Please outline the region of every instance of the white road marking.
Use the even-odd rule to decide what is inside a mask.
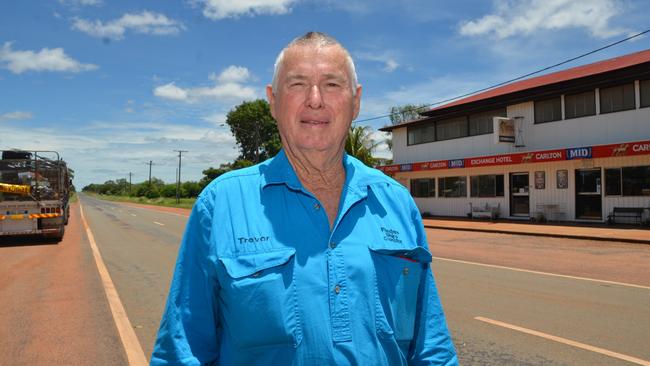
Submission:
[[[185,218],[189,217],[189,213],[188,215],[180,214],[172,212],[165,211],[154,209],[147,208],[138,206],[130,206],[130,208],[140,209],[143,210],[152,211],[158,213],[162,213],[166,214],[173,215]]]
[[[138,215],[131,213],[130,215],[134,217],[135,217]]]
[[[460,263],[480,266],[494,268],[505,269],[515,271],[530,273],[549,276],[573,279],[595,282],[630,287],[638,288],[643,289],[650,290],[650,287],[646,286],[639,285],[612,281],[589,278],[558,274],[524,269],[519,268],[496,265],[487,264],[453,259],[438,257],[432,257],[435,259],[445,261],[455,262]]]
[[[131,324],[107,269],[104,263],[93,236],[85,218],[82,205],[79,203],[81,219],[87,235],[95,261],[109,304],[114,320],[130,366],[144,366],[148,365],[146,358]]]
[[[166,226],[164,224],[156,221],[153,221],[153,223],[161,226]]]
[[[521,332],[568,345],[608,356],[644,366],[650,366],[650,361],[645,360],[619,353],[611,351],[579,342],[545,333],[526,328],[503,322],[483,317],[475,317],[474,319],[494,325]]]

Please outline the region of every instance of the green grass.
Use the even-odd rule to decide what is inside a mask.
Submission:
[[[191,208],[196,200],[195,198],[181,198],[179,204],[176,203],[176,198],[165,198],[163,197],[151,199],[144,197],[112,196],[114,195],[102,195],[86,193],[91,195],[96,198],[104,200],[122,202],[127,202],[145,204],[169,207],[186,208]]]

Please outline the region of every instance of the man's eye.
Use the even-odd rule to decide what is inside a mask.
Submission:
[[[336,83],[328,83],[327,86],[330,87],[334,88],[336,87],[340,87],[340,84]]]
[[[305,83],[301,82],[295,82],[290,84],[290,87],[301,87],[305,85]]]

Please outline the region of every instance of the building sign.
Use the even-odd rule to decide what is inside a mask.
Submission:
[[[574,148],[549,150],[533,152],[519,153],[467,158],[463,159],[443,160],[376,167],[385,173],[390,174],[407,171],[423,171],[444,169],[477,167],[520,164],[582,159],[617,157],[639,155],[650,155],[650,141],[641,141],[637,142],[632,142]]]
[[[568,187],[568,170],[557,170],[556,173],[556,187],[559,189],[567,189]]]
[[[580,159],[591,159],[592,157],[592,148],[590,147],[580,147],[582,148],[577,148],[567,149],[567,160]]]
[[[493,131],[495,131],[495,143],[515,143],[515,120],[510,118],[494,117],[493,120]]]
[[[541,190],[545,189],[545,171],[535,171],[534,176],[535,185],[535,189]]]
[[[461,168],[465,167],[465,160],[461,159],[458,159],[454,160],[449,160],[448,163],[448,168]]]

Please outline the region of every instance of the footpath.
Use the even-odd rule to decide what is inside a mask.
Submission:
[[[592,240],[598,240],[650,244],[650,228],[646,227],[619,225],[570,223],[535,223],[499,220],[495,221],[483,220],[468,220],[460,218],[426,218],[422,220],[426,228],[468,231],[473,231],[536,236],[544,236]]]

